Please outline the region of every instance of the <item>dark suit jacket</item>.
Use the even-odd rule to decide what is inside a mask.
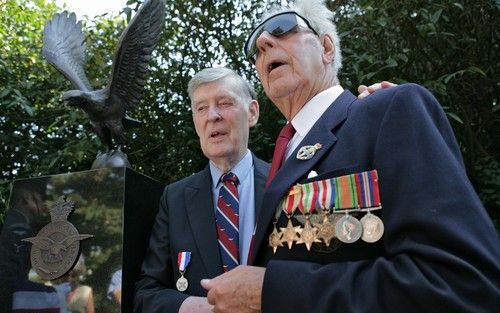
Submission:
[[[315,312],[421,312],[496,312],[500,306],[500,243],[495,230],[467,177],[457,143],[445,114],[436,99],[425,89],[417,85],[409,84],[380,91],[359,102],[348,90],[342,93],[319,119],[299,146],[321,143],[322,147],[310,160],[302,161],[295,158],[296,151],[283,165],[266,191],[263,200],[264,207],[257,222],[254,264],[267,266],[262,296],[263,312]],[[384,209],[377,211],[385,225],[385,234],[379,242],[371,244],[359,240],[351,244],[335,244],[329,249],[316,245],[309,252],[303,245],[294,245],[291,250],[281,246],[274,255],[266,242],[272,227],[272,218],[279,201],[288,189],[297,182],[303,181],[311,170],[317,171],[319,179],[338,176],[372,169],[378,170],[381,201]],[[277,225],[284,227],[286,220],[282,215]]]
[[[205,169],[193,175],[176,182],[166,187],[160,203],[160,207],[150,240],[149,248],[143,263],[141,276],[136,288],[134,311],[147,313],[160,312],[177,312],[181,304],[189,295],[200,296],[206,296],[206,292],[200,285],[200,280],[204,278],[211,278],[222,274],[222,268],[215,224],[215,214],[212,196],[212,181],[208,164]],[[253,155],[256,217],[260,206],[265,182],[269,169],[269,165]],[[191,261],[184,275],[189,283],[188,289],[183,293],[176,290],[176,281],[180,277],[177,261],[177,255],[179,251],[191,251]]]

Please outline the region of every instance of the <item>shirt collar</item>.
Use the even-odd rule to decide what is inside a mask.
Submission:
[[[251,152],[247,148],[247,151],[244,157],[232,168],[228,171],[233,173],[237,176],[240,183],[245,180],[249,173],[253,163]],[[225,173],[218,169],[212,161],[209,161],[210,172],[212,178],[213,186],[216,187],[220,181],[221,176]]]
[[[316,122],[326,110],[337,98],[344,90],[340,85],[336,85],[325,90],[317,94],[304,105],[291,121],[292,124],[298,134],[303,137],[306,135]]]

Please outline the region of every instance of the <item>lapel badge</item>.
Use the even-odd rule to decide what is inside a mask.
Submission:
[[[297,154],[296,158],[300,160],[308,160],[312,158],[316,152],[317,151],[322,148],[322,145],[319,143],[314,144],[316,145],[308,145],[300,147],[300,148]]]

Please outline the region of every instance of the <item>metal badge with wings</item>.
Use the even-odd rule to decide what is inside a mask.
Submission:
[[[99,153],[91,168],[122,166],[129,166],[126,156],[121,151],[121,147],[124,143],[124,129],[141,123],[129,117],[126,112],[138,104],[143,92],[145,83],[145,76],[148,70],[148,63],[159,40],[164,25],[165,7],[165,0],[145,0],[122,34],[114,56],[113,67],[107,86],[99,90],[94,90],[85,74],[84,68],[85,62],[85,46],[81,23],[76,21],[75,13],[70,14],[66,12],[55,14],[52,19],[45,24],[43,36],[43,45],[42,52],[47,61],[63,74],[77,90],[70,90],[63,93],[62,100],[70,106],[81,108],[88,116],[91,124],[102,143],[106,146],[107,152],[103,154]]]
[[[38,233],[36,237],[28,237],[21,240],[32,243],[31,253],[30,254],[32,267],[39,276],[46,280],[51,280],[62,277],[65,274],[73,267],[77,260],[80,253],[80,241],[94,237],[94,235],[88,234],[80,234],[74,225],[68,221],[68,217],[75,207],[75,203],[62,196],[50,207],[51,222],[44,226]]]

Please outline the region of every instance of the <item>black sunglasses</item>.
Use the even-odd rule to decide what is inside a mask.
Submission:
[[[316,31],[311,27],[310,23],[306,19],[295,12],[282,12],[268,18],[259,24],[251,33],[247,39],[244,48],[245,57],[255,64],[257,51],[256,40],[265,30],[275,37],[280,37],[295,29],[296,27],[301,26],[306,27],[313,31],[315,35],[318,35]]]

